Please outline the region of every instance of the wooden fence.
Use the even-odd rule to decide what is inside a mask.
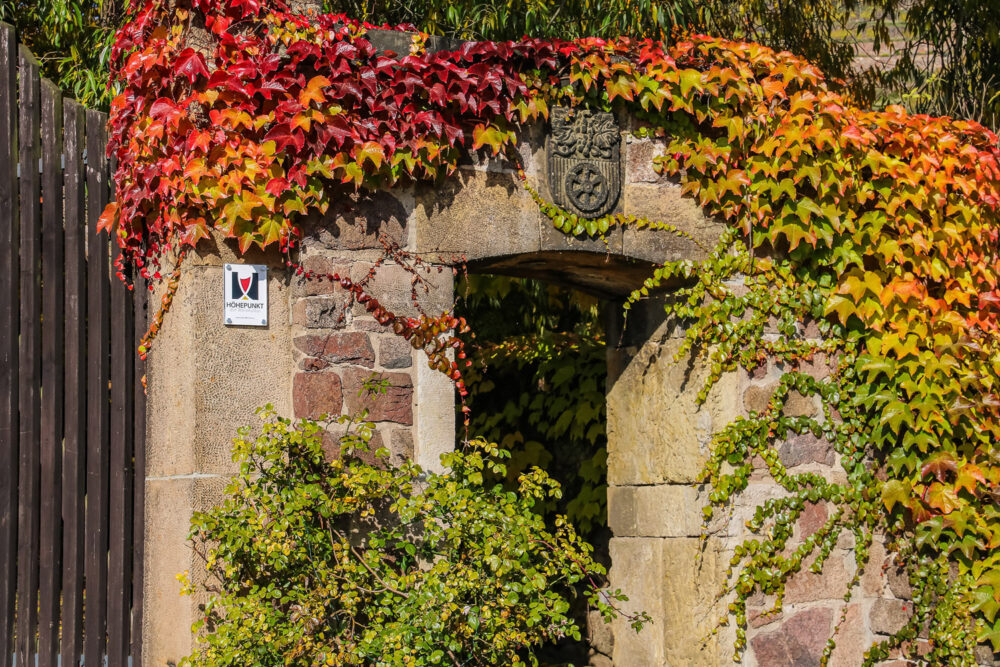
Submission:
[[[17,46],[13,27],[0,23],[0,513],[0,661],[20,667],[140,666],[141,642],[145,404],[140,380],[143,370],[136,354],[137,338],[144,331],[146,290],[129,291],[112,273],[108,235],[96,235],[96,221],[110,197],[110,165],[105,156],[107,116],[66,99],[54,84],[40,77],[38,62],[26,48]]]

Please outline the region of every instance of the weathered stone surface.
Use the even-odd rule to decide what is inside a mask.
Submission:
[[[438,184],[419,186],[416,193],[415,228],[416,251],[426,254],[436,254],[446,261],[449,257],[464,255],[468,260],[533,252],[540,250],[539,224],[542,217],[537,205],[513,174],[462,170],[454,178]]]
[[[647,183],[660,184],[667,183],[668,179],[654,170],[654,158],[664,155],[665,151],[665,141],[658,139],[646,139],[630,138],[626,144],[626,183]]]
[[[869,621],[871,630],[876,633],[890,635],[900,630],[908,621],[913,611],[912,604],[904,601],[880,598],[875,600],[870,614]]]
[[[812,463],[831,465],[835,462],[835,452],[832,445],[823,438],[819,438],[810,433],[789,436],[785,442],[779,446],[779,457],[784,466],[790,468],[801,465]]]
[[[649,343],[631,360],[618,378],[608,383],[608,477],[610,485],[642,485],[664,483],[691,483],[699,481],[711,434],[733,420],[739,413],[739,379],[737,373],[725,374],[713,387],[706,402],[700,405],[695,400],[697,389],[704,385],[707,370],[703,362],[673,362],[673,356],[680,342],[675,339],[669,339],[659,344]]]
[[[382,338],[379,343],[379,363],[383,368],[394,369],[409,368],[412,364],[412,357],[413,349],[409,341],[396,336]]]
[[[802,416],[810,417],[815,416],[818,412],[817,398],[813,396],[806,396],[794,390],[787,395],[783,410],[784,415],[793,417]]]
[[[844,620],[836,637],[836,644],[829,663],[830,667],[857,667],[863,664],[863,658],[866,651],[873,645],[875,637],[868,631],[865,622],[863,605],[859,603],[852,603],[847,607]]]
[[[346,297],[338,296],[315,296],[299,299],[294,305],[292,314],[293,323],[308,328],[319,328],[334,329],[343,328],[347,325]]]
[[[842,600],[852,576],[846,566],[844,552],[834,552],[824,564],[821,573],[812,573],[805,567],[790,578],[786,586],[786,593],[785,602],[792,604],[802,602],[811,602],[823,600]]]
[[[335,372],[304,372],[295,374],[293,385],[293,404],[295,416],[299,418],[307,417],[313,419],[317,419],[325,415],[334,416],[341,414],[341,410],[343,403],[343,390],[340,377]]]
[[[443,471],[441,455],[454,450],[456,429],[455,390],[453,383],[446,375],[429,367],[426,352],[419,350],[414,353],[413,376],[415,380],[414,413],[414,461],[426,470]]]
[[[828,518],[828,512],[825,503],[818,503],[806,502],[800,515],[798,521],[799,534],[801,538],[807,538],[812,535],[822,527],[826,522]]]
[[[757,665],[771,667],[804,667],[818,664],[827,639],[832,631],[833,612],[826,608],[814,608],[797,613],[783,622],[777,630],[757,635],[750,642]]]
[[[260,424],[254,410],[270,402],[281,414],[291,413],[291,387],[295,364],[292,356],[288,292],[284,274],[278,270],[269,271],[269,325],[265,327],[227,327],[223,325],[221,292],[222,266],[185,266],[175,300],[147,360],[147,475],[154,477],[207,473],[231,474],[237,469],[230,456],[232,441],[240,426]],[[150,304],[159,303],[161,292],[151,295]]]
[[[349,276],[351,263],[326,255],[311,254],[301,260],[304,270],[313,274],[292,275],[291,280],[293,297],[325,295],[337,295],[346,300],[349,294],[337,281],[331,280],[329,276]]]
[[[297,337],[294,341],[295,346],[306,355],[320,359],[328,364],[341,363],[355,364],[371,368],[374,364],[374,351],[366,333],[362,332],[343,332],[324,335],[309,335]]]
[[[724,580],[718,541],[712,538],[705,542],[698,538],[616,538],[610,544],[612,563],[610,578],[611,588],[621,588],[631,598],[622,606],[629,612],[646,610],[654,620],[637,635],[621,617],[614,625],[614,664],[641,667],[660,667],[664,665],[717,666],[721,663],[720,643],[729,641],[728,636],[710,635],[723,608],[715,600]]]
[[[869,560],[862,575],[860,583],[863,595],[873,598],[880,597],[884,594],[886,581],[883,572],[883,567],[887,557],[884,545],[877,537],[872,543],[869,552]]]
[[[428,313],[437,314],[449,309],[452,305],[453,275],[450,269],[439,271],[433,268],[429,271],[419,270],[416,276],[404,267],[394,263],[385,263],[377,268],[374,275],[365,285],[366,291],[377,298],[381,305],[397,315],[412,317],[417,317],[421,314],[418,306]],[[357,262],[352,266],[351,279],[358,283],[368,276],[373,265],[365,262]],[[364,304],[357,303],[352,307],[355,315],[368,315]],[[414,290],[417,298],[414,304]],[[414,283],[418,276],[420,282]]]
[[[588,642],[592,650],[605,656],[612,656],[614,647],[614,636],[612,632],[612,624],[605,622],[603,618],[599,612],[595,610],[590,610],[587,616],[587,634]]]
[[[890,590],[895,597],[899,599],[908,600],[912,598],[912,589],[906,569],[902,564],[891,563],[886,571],[886,576]]]
[[[320,247],[331,250],[383,249],[381,238],[392,244],[404,245],[407,239],[408,223],[413,207],[412,194],[407,192],[365,191],[334,199],[325,215],[312,214],[302,222],[304,247],[313,250]]]
[[[744,393],[743,402],[747,411],[762,413],[768,408],[768,404],[779,383],[773,381],[762,385],[754,384],[747,387]]]
[[[640,536],[657,537],[697,537],[701,535],[703,526],[701,509],[707,502],[696,485],[663,484],[652,486],[611,486],[608,490],[608,518],[609,526],[616,537]]]
[[[705,216],[696,202],[692,198],[682,196],[680,185],[666,183],[657,185],[627,184],[624,193],[624,213],[652,221],[671,224],[692,237],[695,241],[680,235],[660,230],[641,230],[630,226],[623,234],[623,251],[626,255],[640,259],[661,263],[683,259],[702,259],[706,257],[724,229],[724,225]]]
[[[993,652],[992,647],[988,644],[978,644],[975,650],[975,657],[978,665],[992,667],[1000,663],[1000,660],[997,655]]]
[[[350,414],[359,415],[363,409],[368,409],[368,419],[376,422],[387,421],[409,425],[413,425],[413,383],[409,374],[401,373],[377,373],[355,368],[346,368],[342,371],[347,409]],[[373,376],[376,381],[388,379],[389,387],[385,394],[371,395],[363,388],[365,381]]]

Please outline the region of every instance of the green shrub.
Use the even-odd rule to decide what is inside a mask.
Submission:
[[[199,650],[185,662],[196,666],[249,665],[535,665],[534,648],[581,632],[568,614],[578,582],[588,582],[586,596],[608,621],[616,616],[615,600],[627,599],[619,592],[597,591],[604,569],[590,557],[592,550],[560,516],[549,527],[532,508],[561,491],[556,483],[537,467],[521,475],[516,493],[484,481],[484,472],[503,477],[506,452],[482,440],[442,458],[446,473],[427,472],[410,462],[390,466],[383,450],[367,455],[373,424],[346,417],[336,420],[345,433],[339,439],[340,455],[332,458],[324,450],[324,426],[308,420],[295,424],[266,408],[261,436],[252,439],[245,428],[235,442],[234,459],[241,465],[222,504],[193,518],[191,537],[208,570],[207,590],[212,594],[195,629],[201,634]],[[628,617],[637,631],[649,617],[641,614]]]

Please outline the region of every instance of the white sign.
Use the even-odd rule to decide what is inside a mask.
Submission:
[[[267,276],[267,267],[263,265],[226,264],[224,274],[224,321],[225,325],[268,326]]]

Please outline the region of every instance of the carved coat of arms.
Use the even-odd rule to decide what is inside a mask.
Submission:
[[[554,107],[551,113],[551,133],[548,146],[548,167],[550,191],[556,204],[585,218],[597,218],[613,210],[619,198],[621,189],[620,132],[613,114],[581,108]]]

